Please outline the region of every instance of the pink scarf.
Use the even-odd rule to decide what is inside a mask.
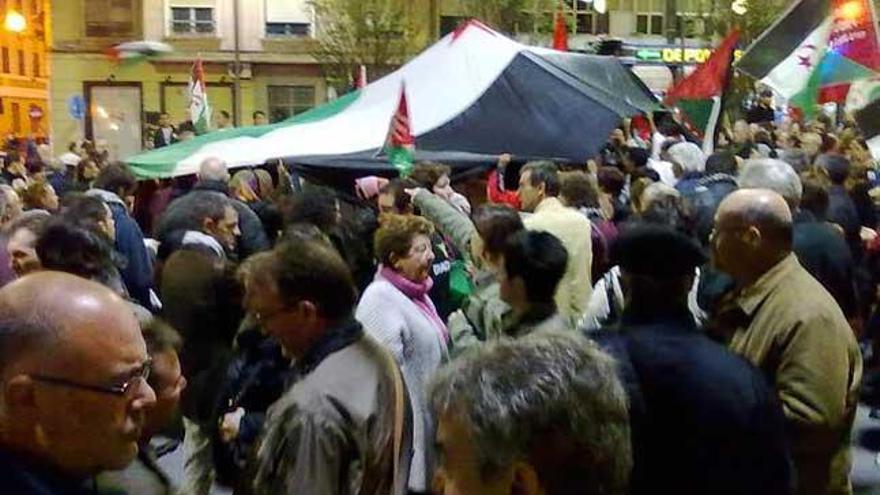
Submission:
[[[443,342],[446,343],[449,337],[447,328],[437,312],[435,306],[427,294],[433,286],[433,280],[429,277],[420,283],[414,282],[410,280],[388,267],[381,266],[376,277],[386,280],[410,299],[428,319],[432,322],[439,332]]]

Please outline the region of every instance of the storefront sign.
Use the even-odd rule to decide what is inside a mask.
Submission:
[[[711,56],[712,50],[708,48],[686,48],[667,46],[659,46],[655,47],[630,47],[631,50],[637,63],[688,64],[686,65],[703,63]],[[734,59],[737,60],[742,56],[742,50],[736,50],[734,54]]]

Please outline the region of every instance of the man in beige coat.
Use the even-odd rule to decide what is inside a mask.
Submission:
[[[521,201],[521,208],[524,212],[533,213],[524,219],[525,227],[530,230],[545,231],[557,237],[565,247],[569,257],[567,269],[556,291],[555,300],[558,310],[573,327],[586,310],[592,288],[591,277],[592,255],[591,226],[589,220],[576,210],[564,206],[557,197],[560,190],[560,183],[557,167],[551,162],[539,161],[526,164],[521,171],[518,193]]]
[[[761,369],[775,388],[788,423],[788,433],[797,479],[796,494],[848,494],[852,492],[849,475],[851,461],[849,453],[850,435],[855,414],[862,371],[861,355],[853,334],[842,312],[832,297],[800,264],[792,251],[792,215],[783,198],[770,190],[749,189],[735,192],[724,200],[717,211],[712,239],[714,265],[735,280],[737,289],[724,300],[712,326],[712,332],[728,343],[729,347]]]

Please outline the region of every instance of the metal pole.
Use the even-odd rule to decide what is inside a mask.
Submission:
[[[239,0],[233,0],[234,36],[234,49],[233,80],[234,84],[233,89],[233,120],[236,127],[241,126],[241,104],[240,95],[241,91],[240,78],[241,67],[240,56],[240,23]]]
[[[685,19],[683,15],[677,14],[677,22],[680,39],[681,67],[680,65],[680,77],[683,78],[685,77]]]

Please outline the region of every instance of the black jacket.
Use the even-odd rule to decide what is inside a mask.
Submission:
[[[841,226],[845,232],[846,240],[855,259],[860,261],[862,252],[860,234],[861,224],[855,204],[844,187],[841,185],[832,185],[829,190],[829,204],[826,217],[828,221],[835,223]]]
[[[166,139],[162,128],[159,128],[155,133],[153,141],[154,148],[160,148],[178,142],[177,134],[177,130],[172,126],[172,131],[170,140]]]
[[[757,104],[748,109],[746,121],[750,124],[755,123],[759,124],[764,123],[772,123],[775,118],[775,113],[773,108],[767,107]]]
[[[184,416],[201,424],[208,424],[212,418],[227,366],[232,356],[232,343],[243,314],[241,303],[241,290],[236,281],[232,266],[210,255],[210,251],[185,247],[173,253],[164,264],[161,277],[161,294],[164,305],[162,311],[164,318],[179,331],[183,339],[183,346],[180,353],[182,371],[189,384],[181,396],[181,410]]]
[[[631,480],[631,493],[635,495],[654,493],[699,494],[756,494],[779,495],[791,492],[791,470],[785,436],[783,415],[774,393],[758,370],[699,332],[687,310],[683,309],[678,313],[663,317],[637,317],[625,312],[620,329],[603,331],[593,335],[595,340],[618,360],[621,374],[630,397],[634,467]]]
[[[848,318],[857,316],[858,310],[855,282],[855,267],[852,254],[845,240],[833,227],[822,221],[817,220],[813,214],[807,211],[801,210],[795,214],[793,229],[793,249],[803,267],[832,295]]]
[[[242,472],[262,429],[267,409],[279,399],[285,390],[286,380],[290,371],[290,360],[284,357],[280,346],[273,339],[266,336],[256,327],[242,332],[237,338],[238,349],[235,356],[227,369],[215,416],[218,420],[213,422],[212,435],[213,460],[218,481],[227,486],[238,486]],[[238,437],[230,443],[222,442],[219,433],[219,421],[225,413],[233,411],[240,407],[246,411],[241,420]]]
[[[131,297],[146,308],[153,309],[150,293],[154,283],[154,267],[152,258],[144,243],[144,236],[138,224],[129,214],[125,203],[119,196],[113,193],[99,189],[90,189],[86,194],[102,199],[110,209],[115,223],[115,248],[125,259],[125,264],[121,271],[123,281]]]
[[[97,491],[93,480],[74,479],[60,473],[48,466],[26,460],[22,454],[16,453],[0,448],[0,494],[31,495],[97,495]]]

